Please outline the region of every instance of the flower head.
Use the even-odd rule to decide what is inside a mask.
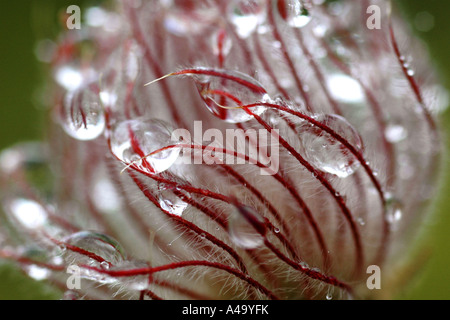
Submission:
[[[427,61],[425,51],[385,1],[317,1],[308,0],[140,1],[129,0],[116,3],[113,8],[90,8],[82,29],[65,32],[50,60],[55,82],[47,141],[43,143],[22,144],[2,152],[0,160],[6,224],[2,225],[1,257],[14,259],[33,277],[46,278],[68,291],[65,297],[106,298],[281,299],[368,298],[374,293],[367,284],[369,266],[377,266],[387,275],[416,234],[433,192],[440,152],[439,133],[433,116],[439,111],[435,99],[439,88]]]

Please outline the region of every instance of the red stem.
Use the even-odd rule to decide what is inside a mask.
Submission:
[[[278,300],[278,297],[268,289],[257,281],[238,270],[229,266],[220,263],[200,260],[192,260],[188,261],[185,261],[173,263],[156,267],[150,267],[122,270],[105,270],[89,266],[84,266],[85,268],[114,277],[129,277],[141,275],[147,275],[165,271],[194,266],[203,266],[221,270],[230,274],[246,282],[251,286],[258,290],[268,297],[273,300]]]

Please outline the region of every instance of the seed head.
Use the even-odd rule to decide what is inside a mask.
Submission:
[[[80,30],[65,31],[50,59],[53,81],[47,136],[45,142],[22,144],[2,152],[0,160],[3,203],[7,223],[3,225],[1,257],[13,259],[31,276],[45,278],[67,291],[65,298],[108,299],[324,299],[373,298],[378,288],[369,285],[367,270],[381,270],[381,277],[396,277],[394,267],[414,239],[434,191],[441,147],[435,117],[439,110],[436,97],[442,89],[435,80],[424,49],[385,1],[358,1],[269,0],[193,1],[189,0],[141,1],[117,1],[113,7],[91,7]]]

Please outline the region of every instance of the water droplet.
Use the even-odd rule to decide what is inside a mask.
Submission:
[[[310,269],[310,268],[309,264],[303,261],[299,263],[300,267],[301,267],[305,269]]]
[[[122,66],[126,82],[130,83],[135,81],[140,71],[141,67],[141,63],[140,58],[141,56],[140,49],[136,42],[130,41],[125,44],[121,58],[122,58],[122,62],[123,66]]]
[[[104,172],[97,172],[95,175],[95,179],[93,179],[94,182],[92,188],[92,199],[93,203],[98,210],[105,213],[111,213],[116,212],[120,209],[121,203],[121,197],[116,189],[116,187],[110,179],[106,178]]]
[[[129,89],[132,88],[142,68],[142,53],[140,48],[134,40],[127,40],[109,55],[108,59],[97,82],[99,85],[99,99],[105,109],[123,112],[123,108],[126,107],[124,103],[129,103],[130,94],[135,94],[134,92],[130,92]]]
[[[323,38],[326,34],[328,30],[328,26],[325,24],[319,24],[314,26],[313,31],[316,37],[321,38]]]
[[[33,265],[29,265],[24,268],[25,272],[33,279],[38,281],[47,279],[50,276],[51,272],[49,269],[35,265],[31,264]]]
[[[390,214],[389,219],[391,222],[395,222],[400,221],[400,220],[402,217],[402,207],[400,204],[396,204],[392,209],[391,216]]]
[[[77,69],[74,67],[64,65],[57,69],[55,74],[55,78],[56,82],[64,88],[69,91],[74,91],[81,87],[84,79],[83,74]]]
[[[115,33],[119,31],[119,30],[123,30],[125,21],[123,19],[118,13],[112,12],[107,11],[102,8],[98,7],[91,7],[86,10],[85,19],[85,23],[91,27],[96,28],[102,28],[101,32]]]
[[[292,27],[301,28],[307,25],[311,20],[311,16],[308,9],[306,8],[301,0],[277,0],[276,4],[278,11],[283,20],[284,20]]]
[[[407,130],[402,126],[397,124],[394,124],[387,126],[385,130],[385,135],[387,140],[392,143],[397,143],[407,138],[408,134]]]
[[[155,119],[137,118],[133,120],[127,120],[120,122],[112,129],[111,136],[111,148],[114,155],[126,164],[134,163],[137,167],[146,172],[151,173],[160,173],[170,168],[176,161],[180,153],[181,148],[177,147],[168,147],[175,145],[177,142],[171,139],[171,130],[168,124],[160,120]],[[149,155],[153,152],[157,152],[151,155]]]
[[[407,71],[407,75],[410,76],[414,76],[415,73],[413,69],[408,69]]]
[[[365,224],[365,220],[361,217],[358,217],[357,220],[358,223],[362,226],[366,225]]]
[[[182,215],[187,206],[189,205],[174,193],[173,189],[167,188],[162,184],[158,184],[158,200],[160,205],[162,209],[167,211],[172,214],[179,216],[183,216]],[[182,193],[182,190],[177,190]]]
[[[20,169],[25,159],[22,150],[20,150],[23,148],[14,147],[7,149],[3,150],[0,154],[0,169],[2,174],[9,175]]]
[[[229,18],[231,22],[235,27],[237,34],[242,38],[247,38],[264,22],[265,18],[265,1],[261,0],[232,0],[229,9]]]
[[[259,82],[253,78],[247,75],[237,71],[213,70],[206,70],[198,69],[202,72],[207,73],[211,76],[205,78],[204,76],[200,78],[196,75],[195,78],[198,91],[206,106],[214,115],[223,120],[230,123],[239,123],[248,121],[254,118],[252,113],[260,115],[265,111],[265,107],[261,106],[257,106],[249,108],[250,113],[241,108],[243,105],[255,103],[259,101],[267,101],[269,97],[265,90]]]
[[[63,252],[59,246],[54,250],[54,251],[56,255],[52,256],[50,259],[50,263],[54,265],[61,266],[63,265],[64,261],[62,257],[61,256],[62,252]]]
[[[358,81],[351,77],[343,74],[331,74],[327,79],[326,83],[331,95],[335,99],[344,103],[359,103],[364,101],[365,96],[362,87]]]
[[[125,260],[126,255],[124,250],[118,241],[107,235],[96,232],[88,231],[81,231],[66,237],[63,241],[67,247],[63,254],[63,257],[66,262],[81,265],[89,265],[99,267],[106,264],[111,265],[115,265]],[[89,253],[101,258],[90,257]],[[77,249],[81,249],[83,252],[77,252]],[[83,254],[85,250],[89,254]]]
[[[86,14],[86,24],[92,27],[100,27],[105,24],[107,23],[108,18],[108,14],[106,11],[99,7],[91,7],[93,8],[88,8]]]
[[[387,219],[390,224],[392,230],[396,230],[398,227],[398,225],[402,218],[403,214],[403,205],[401,201],[393,196],[388,195],[386,198]]]
[[[354,173],[360,166],[360,164],[352,153],[342,144],[329,134],[315,126],[310,126],[302,121],[298,127],[299,136],[303,149],[304,157],[313,165],[322,171],[330,173],[342,178],[344,178]],[[362,140],[358,133],[346,119],[340,116],[331,114],[323,114],[323,115],[314,116],[315,120],[327,126],[353,146],[360,153],[363,148]]]
[[[52,169],[47,160],[47,150],[43,144],[31,142],[32,143],[21,143],[3,151],[0,155],[0,179],[2,180],[0,184],[0,193],[2,196],[2,202],[4,210],[10,220],[12,226],[20,228],[21,232],[31,232],[37,235],[44,230],[47,234],[52,235],[60,231],[59,227],[53,224],[49,216],[49,212],[54,212],[51,205],[54,193],[54,178]],[[21,179],[16,179],[19,176],[26,180],[26,184],[20,183]]]
[[[433,84],[435,85],[428,86],[424,88],[424,99],[428,102],[424,103],[434,112],[440,113],[446,110],[450,105],[450,96],[448,92],[444,86],[437,84]]]
[[[327,293],[326,298],[326,300],[332,300],[333,297],[331,293]]]
[[[24,198],[17,198],[10,201],[7,201],[6,206],[8,210],[19,224],[23,227],[30,229],[36,229],[44,227],[48,223],[47,214],[44,208],[38,203],[36,201]]]
[[[264,243],[265,221],[252,207],[244,206],[239,206],[234,210],[229,219],[228,229],[231,240],[239,247],[247,249],[254,249],[260,246]]]
[[[100,100],[99,95],[89,88],[84,88],[77,90],[68,92],[65,98],[61,118],[62,125],[67,134],[76,139],[81,140],[93,140],[100,136],[104,130],[105,126],[105,119],[103,109]]]

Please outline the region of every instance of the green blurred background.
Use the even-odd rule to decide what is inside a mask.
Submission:
[[[83,1],[51,0],[16,0],[14,1],[2,1],[0,8],[0,150],[22,140],[38,139],[42,134],[42,125],[43,113],[37,98],[44,77],[42,65],[38,63],[35,54],[37,39],[56,39],[60,25],[58,17],[69,5],[76,4],[83,8],[88,4],[99,2],[90,0]],[[434,205],[433,216],[426,223],[423,242],[433,249],[433,255],[409,288],[397,298],[402,299],[450,299],[450,173],[450,163],[446,161],[442,187]],[[416,33],[427,43],[434,63],[442,78],[443,84],[450,90],[450,1],[446,0],[396,0],[395,2],[409,20]],[[43,283],[30,280],[9,263],[0,261],[0,299],[59,299],[58,293]],[[441,123],[447,137],[450,133],[450,108],[441,117]],[[446,146],[450,151],[450,142],[446,138]]]

